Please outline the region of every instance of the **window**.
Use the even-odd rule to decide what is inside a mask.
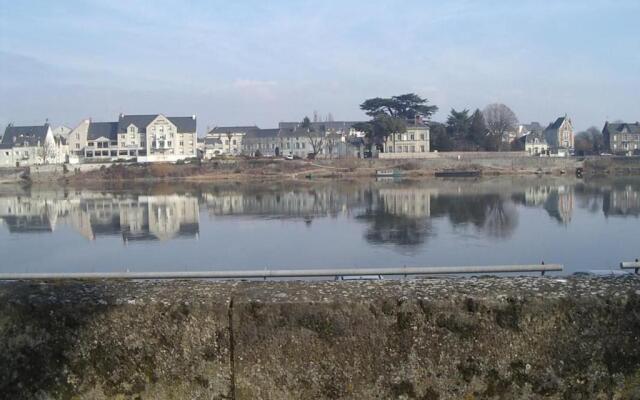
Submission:
[[[134,133],[135,131],[135,127],[131,126],[129,129],[129,131],[130,133]]]
[[[182,141],[180,141],[179,144],[179,146],[184,146],[184,142]]]
[[[76,140],[79,140],[80,139],[79,135],[80,137],[79,133],[76,133]]]
[[[80,144],[78,143],[76,143],[75,146],[76,149],[79,149],[80,148]]]
[[[415,135],[413,134],[410,135],[410,140],[415,140]]]
[[[232,140],[232,144],[235,145],[236,145],[236,140],[234,140],[236,139]]]
[[[425,152],[425,147],[426,146],[422,145],[419,147],[421,148],[421,152]]]
[[[304,149],[305,149],[305,143],[301,143],[301,148]]]
[[[423,134],[421,134],[420,137],[421,140],[424,140],[425,139],[425,135]]]

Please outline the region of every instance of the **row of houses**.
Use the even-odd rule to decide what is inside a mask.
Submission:
[[[83,120],[73,129],[65,127],[52,128],[48,122],[40,126],[20,126],[8,125],[0,142],[0,167],[89,162],[106,162],[134,160],[141,162],[173,162],[198,157],[209,159],[221,156],[263,156],[272,157],[285,156],[306,158],[311,156],[321,158],[419,158],[430,157],[430,133],[428,123],[410,121],[405,132],[392,134],[373,146],[367,142],[364,132],[357,131],[354,127],[359,121],[330,121],[302,123],[298,122],[280,122],[277,128],[263,129],[256,126],[218,126],[207,130],[206,136],[198,139],[196,116],[168,117],[162,114],[140,115],[120,115],[116,121],[96,122],[90,119]],[[524,151],[530,155],[569,155],[574,147],[574,129],[571,119],[566,115],[556,119],[545,128],[537,122],[519,125],[515,131],[505,135],[504,140],[514,144],[515,149]],[[618,154],[640,153],[640,123],[607,122],[603,129],[604,140],[611,153]]]
[[[150,115],[128,115],[120,114],[117,121],[107,122],[95,122],[89,119],[81,121],[79,125],[73,129],[62,127],[54,129],[47,123],[41,126],[15,126],[11,124],[7,127],[0,143],[0,167],[25,166],[41,164],[53,164],[126,160],[136,160],[140,162],[175,162],[197,156],[197,143],[196,116],[168,117],[160,114]]]
[[[311,155],[322,158],[363,158],[367,149],[364,133],[352,128],[358,121],[328,121],[324,122],[312,122],[305,126],[296,122],[281,122],[276,129],[262,129],[256,126],[222,126],[211,129],[201,141],[201,148],[204,158],[208,159],[223,155],[266,156],[270,157],[287,156],[306,158]],[[372,156],[383,158],[415,158],[426,157],[430,150],[429,126],[425,124],[409,124],[405,132],[390,135],[385,141],[374,147]]]
[[[572,152],[574,148],[574,131],[571,119],[565,115],[558,118],[545,128],[537,122],[533,122],[529,124],[523,124],[518,126],[514,142],[516,150],[523,150],[530,155],[547,155],[554,154],[562,156],[566,156]]]

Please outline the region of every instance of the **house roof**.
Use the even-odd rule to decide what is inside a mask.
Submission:
[[[141,133],[146,133],[146,127],[155,119],[160,115],[158,114],[152,114],[150,115],[120,115],[118,123],[118,133],[125,133],[130,125],[136,126]],[[189,133],[196,132],[196,120],[194,115],[190,117],[166,117],[170,122],[176,126],[178,133]]]
[[[87,140],[95,140],[101,137],[104,137],[111,140],[117,140],[118,124],[117,122],[90,122],[87,133]]]
[[[556,121],[550,124],[547,128],[547,130],[555,130],[559,129],[564,122],[564,121],[568,119],[566,116],[564,116],[556,119]]]
[[[310,131],[306,128],[299,128],[295,129],[279,129],[279,137],[308,137],[310,134],[314,136],[324,136],[323,132],[314,131]]]
[[[640,122],[630,123],[610,123],[606,122],[604,130],[610,134],[621,133],[627,127],[628,132],[632,134],[640,134]]]
[[[49,124],[45,123],[44,125],[38,126],[14,126],[10,124],[5,130],[5,132],[2,138],[2,144],[12,146],[22,146],[26,147],[35,146],[39,143],[43,143],[50,128]]]
[[[222,144],[222,143],[221,139],[217,138],[213,138],[206,137],[204,140],[205,145],[211,145]]]
[[[538,139],[540,143],[546,143],[546,138],[543,132],[541,131],[532,131],[524,136],[523,135],[524,140],[528,143],[531,143],[535,141],[535,139]]]
[[[323,126],[326,131],[332,131],[347,130],[351,128],[354,124],[365,121],[320,121],[316,122],[310,122],[310,126],[314,128],[319,129]],[[279,122],[279,128],[284,129],[294,129],[299,128],[302,122]]]
[[[245,138],[248,139],[274,138],[278,136],[281,129],[275,128],[272,129],[258,129],[252,130],[247,132]]]
[[[259,129],[257,126],[253,125],[254,126],[224,126],[214,127],[211,131],[210,129],[209,133],[245,133],[245,134],[251,131],[257,130]]]

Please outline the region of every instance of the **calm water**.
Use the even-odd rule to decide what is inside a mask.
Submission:
[[[598,269],[616,270],[618,262],[640,257],[640,178],[630,178],[584,181],[568,178],[531,177],[472,180],[435,180],[412,182],[335,182],[288,184],[210,184],[202,186],[149,186],[112,190],[80,190],[60,188],[27,189],[10,186],[0,186],[0,272],[51,272],[196,270],[201,269],[252,269],[294,267],[352,267],[473,265],[553,262],[565,264],[565,273]]]

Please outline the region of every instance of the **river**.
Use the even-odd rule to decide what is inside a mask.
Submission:
[[[565,265],[564,274],[589,271],[616,271],[619,262],[640,257],[640,178],[606,178],[585,181],[567,177],[498,177],[478,179],[437,179],[413,181],[337,181],[307,182],[132,185],[127,187],[81,189],[65,187],[0,187],[0,272],[60,272],[161,271],[285,268],[430,266],[558,263]]]

